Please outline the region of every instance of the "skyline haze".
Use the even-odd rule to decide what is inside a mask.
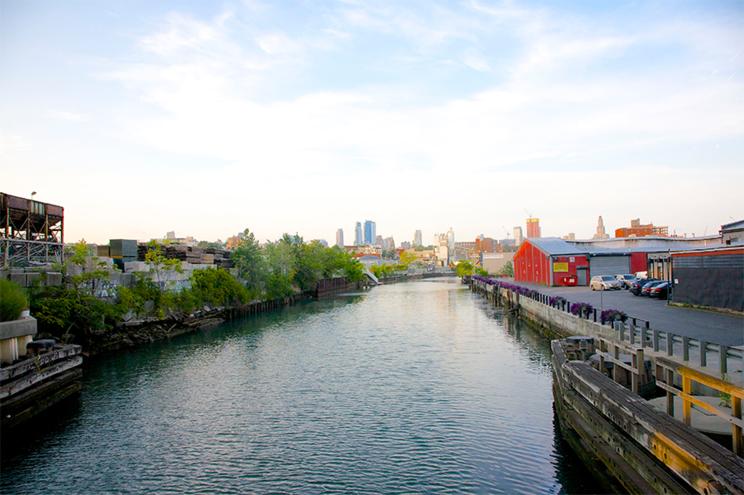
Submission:
[[[413,229],[422,229],[425,238],[454,226],[458,239],[503,238],[532,214],[539,218],[543,236],[592,237],[600,214],[610,234],[635,218],[669,227],[671,233],[714,234],[720,225],[744,217],[741,195],[744,148],[744,7],[738,2],[615,2],[603,5],[575,5],[569,2],[422,2],[409,4],[348,2],[278,5],[254,1],[152,3],[141,0],[121,6],[82,1],[60,3],[4,2],[0,19],[0,93],[14,96],[0,100],[0,191],[65,206],[66,239],[102,243],[111,238],[154,239],[171,230],[205,240],[224,239],[249,227],[261,241],[296,232],[307,239],[331,239],[338,226],[351,233],[356,219],[374,218],[383,235],[410,241]]]

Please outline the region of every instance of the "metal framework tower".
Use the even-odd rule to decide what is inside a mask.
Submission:
[[[63,261],[64,249],[64,207],[40,202],[30,199],[14,196],[4,193],[0,193],[0,262],[4,268],[15,266],[19,267],[58,261]]]

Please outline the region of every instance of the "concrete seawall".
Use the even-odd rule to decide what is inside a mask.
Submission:
[[[581,318],[560,309],[552,307],[535,300],[515,294],[506,289],[498,289],[501,293],[501,297],[507,301],[511,300],[512,307],[517,307],[519,315],[537,329],[548,338],[561,338],[571,336],[599,336],[612,339],[616,334],[611,327],[587,319]]]

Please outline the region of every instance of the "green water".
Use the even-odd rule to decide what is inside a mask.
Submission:
[[[42,423],[11,452],[3,452],[0,486],[1,493],[569,493],[598,491],[586,471],[561,440],[553,414],[548,343],[520,325],[506,325],[499,312],[454,280],[439,279],[378,287],[366,293],[310,303],[109,356],[88,364],[81,395]]]

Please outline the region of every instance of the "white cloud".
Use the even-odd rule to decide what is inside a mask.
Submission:
[[[283,33],[271,33],[262,35],[257,38],[257,44],[263,51],[270,55],[279,55],[292,54],[301,51],[301,45],[298,43],[292,40]]]
[[[51,110],[47,113],[51,118],[64,121],[71,122],[86,122],[89,118],[87,115],[80,113],[61,110]]]
[[[347,2],[310,36],[289,26],[249,25],[228,10],[208,21],[170,14],[159,31],[141,39],[139,52],[106,75],[106,82],[116,81],[125,87],[128,109],[115,117],[114,133],[135,149],[155,152],[150,178],[137,186],[154,208],[195,196],[218,204],[226,214],[219,223],[206,218],[198,236],[217,238],[250,225],[264,238],[276,236],[283,230],[300,229],[311,237],[338,227],[335,223],[373,216],[399,239],[416,226],[427,233],[453,225],[465,232],[495,234],[498,228],[518,223],[526,205],[543,217],[548,232],[582,231],[568,222],[585,214],[590,229],[600,212],[610,224],[644,213],[664,224],[666,202],[625,215],[629,205],[619,204],[588,212],[583,194],[567,193],[567,183],[597,188],[607,184],[636,184],[649,194],[655,190],[647,179],[649,168],[664,177],[664,185],[687,196],[700,189],[707,195],[694,206],[709,215],[721,215],[735,203],[730,180],[721,180],[693,171],[676,169],[674,159],[660,154],[645,157],[645,150],[744,138],[744,84],[730,73],[741,66],[730,49],[743,36],[732,31],[718,32],[711,25],[674,23],[654,30],[630,29],[622,31],[504,4],[493,7],[474,2],[457,12],[434,5],[426,18],[402,8]],[[395,74],[399,60],[423,61],[421,77],[391,82],[343,84],[348,66],[333,65],[333,57],[357,40],[372,45],[395,44],[385,71]],[[636,71],[588,70],[660,41],[659,32],[664,32],[663,42],[684,53],[688,63],[659,70],[646,61]],[[492,83],[466,91],[456,82],[452,93],[422,101],[418,96],[441,78],[462,76]],[[202,212],[189,206],[169,216],[167,228],[188,231]],[[114,226],[122,231],[134,228],[140,237],[163,234],[162,219],[151,217],[138,224]],[[296,78],[312,80],[313,90],[294,85],[291,91],[270,91]],[[115,170],[91,177],[104,183],[117,180]],[[0,139],[0,149],[21,149],[8,137]],[[703,217],[685,205],[679,210],[697,222]],[[375,204],[356,201],[373,188]],[[456,179],[468,191],[448,195]],[[204,163],[196,171],[180,165],[182,161]],[[717,76],[696,68],[720,69]],[[499,208],[496,212],[494,191],[498,191]],[[332,54],[316,66],[318,56]],[[528,191],[514,185],[531,184]]]

